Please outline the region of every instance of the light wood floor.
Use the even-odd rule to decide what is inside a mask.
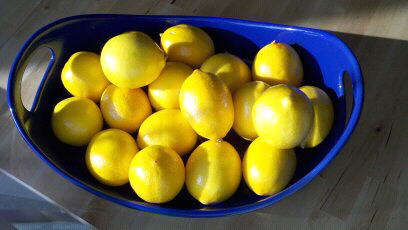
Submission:
[[[155,0],[123,1],[93,0],[69,1],[39,0],[1,0],[0,5],[0,167],[17,177],[100,229],[156,229],[165,227],[172,229],[238,229],[257,228],[266,229],[408,229],[408,118],[408,40],[408,5],[407,1],[389,0],[304,1],[300,0],[279,1],[257,0],[252,1],[234,0]],[[195,15],[229,17],[309,27],[341,32],[337,34],[353,49],[362,67],[365,86],[365,103],[360,121],[353,135],[341,152],[328,168],[304,188],[289,198],[270,207],[242,215],[222,218],[204,219],[177,218],[148,214],[119,206],[94,196],[66,181],[45,165],[26,145],[18,133],[10,117],[5,96],[8,73],[13,60],[21,46],[36,29],[59,18],[86,13],[160,14],[179,15]],[[40,52],[26,70],[27,77],[23,83],[25,101],[30,101],[45,67],[48,53]]]

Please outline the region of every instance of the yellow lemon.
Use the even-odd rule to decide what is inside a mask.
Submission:
[[[232,126],[234,119],[234,111],[232,97],[227,85],[218,77],[210,73],[205,73],[199,70],[194,70],[192,74],[186,79],[182,85],[180,92],[180,107],[181,111],[197,134],[209,139],[214,139],[223,138],[228,133]]]
[[[160,48],[149,36],[144,33],[137,31],[131,31],[116,36],[108,40],[101,50],[101,65],[104,73],[109,81],[119,87],[128,88],[137,88],[148,85],[156,79],[165,65],[166,60],[164,52]]]
[[[277,148],[286,149],[293,148],[299,145],[305,138],[312,126],[314,113],[312,103],[303,92],[292,86],[282,84],[268,88],[255,102],[252,112],[254,126],[258,136],[270,140],[272,145]]]
[[[301,60],[299,56],[293,48],[289,45],[278,43],[272,42],[259,50],[254,60],[253,65],[252,71],[253,79],[263,81],[271,85],[284,84],[291,85],[297,87],[301,85],[303,78],[303,68]]]
[[[182,114],[179,109],[165,109],[155,113],[150,116],[144,121],[140,127],[137,138],[137,142],[140,148],[144,148],[150,145],[160,145],[169,147],[181,155],[185,155],[193,149],[196,143],[197,139],[197,135]]]
[[[245,83],[251,81],[251,73],[249,68],[243,60],[236,56],[228,53],[221,53],[212,56],[204,61],[200,69],[204,72],[209,72],[214,74],[221,78],[227,85],[232,93],[234,92],[241,86]]]
[[[147,96],[145,92],[141,88],[132,89],[120,88],[114,85],[109,85],[105,90],[101,98],[100,105],[103,117],[108,125],[113,128],[117,128],[125,131],[131,133],[135,132],[140,126],[143,121],[152,113],[152,109]]]
[[[157,145],[153,145],[145,148],[136,155],[131,162],[129,170],[129,178],[131,187],[140,198],[151,203],[163,203],[172,200],[181,190],[184,184],[185,178],[185,171],[184,164],[180,156],[174,151],[168,147]]]
[[[302,142],[301,147],[306,148],[314,147],[318,145],[326,138],[330,131],[333,125],[334,119],[334,108],[329,96],[321,89],[317,87],[311,86],[301,86],[300,90],[306,94],[306,95],[311,101],[313,105],[314,113],[314,121],[311,129],[306,139]]]
[[[223,202],[232,196],[239,186],[241,179],[241,161],[239,155],[232,145],[224,141],[209,140],[198,146],[189,157],[186,166],[186,185],[189,192],[193,197],[203,204],[211,204]]]
[[[185,64],[177,62],[168,62],[162,71],[157,79],[148,86],[148,95],[151,103],[153,107],[157,110],[168,108],[179,108],[179,99],[180,89],[182,84],[187,77],[192,73],[193,69]]]
[[[51,118],[51,123],[52,129],[56,137],[62,142],[75,146],[83,146],[87,145],[93,136],[103,128],[103,118],[99,107],[90,99],[82,97],[70,97],[59,102],[54,108]]]
[[[64,66],[61,75],[62,82],[67,91],[74,96],[81,97],[86,97],[96,102],[99,102],[101,96],[106,87],[110,84],[106,78],[102,70],[100,62],[100,55],[90,52],[77,52],[70,57]]]
[[[249,146],[244,156],[242,164],[243,176],[246,183],[251,190],[258,195],[262,196],[267,195],[272,195],[277,193],[284,189],[287,186],[294,174],[296,169],[296,156],[293,149],[277,149],[267,141],[257,137]]]
[[[111,186],[118,186],[123,185],[129,182],[128,171],[132,160],[138,151],[138,149],[135,141],[131,135],[119,129],[108,129],[100,132],[95,135],[90,142],[87,148],[85,157],[87,166],[92,175],[103,184]]]
[[[253,81],[245,84],[235,92],[233,96],[234,112],[234,119],[233,128],[237,134],[245,139],[250,140],[254,140],[258,136],[256,132],[253,124],[252,113],[252,109],[255,102],[266,89],[270,87],[269,85],[263,82],[259,81]]]
[[[214,54],[214,44],[210,36],[206,32],[199,28],[189,25],[184,24],[180,24],[169,28],[161,35],[161,45],[168,56],[169,61],[182,62],[189,65],[194,68],[199,68],[202,63],[210,56]]]

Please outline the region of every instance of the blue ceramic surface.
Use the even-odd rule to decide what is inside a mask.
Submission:
[[[360,67],[351,50],[340,40],[332,34],[311,29],[221,18],[169,16],[103,15],[82,15],[62,19],[45,26],[33,34],[20,50],[11,69],[8,84],[7,94],[10,111],[20,133],[32,150],[54,170],[72,183],[107,200],[135,209],[159,214],[190,217],[212,217],[243,213],[270,205],[292,194],[304,186],[322,171],[339,152],[350,136],[357,123],[362,108],[364,89]],[[61,83],[60,74],[64,64],[72,54],[78,51],[91,51],[99,53],[108,39],[121,33],[132,30],[144,31],[159,43],[159,34],[169,27],[181,23],[193,25],[204,29],[214,40],[216,53],[227,51],[240,57],[250,64],[259,49],[274,40],[292,45],[299,54],[304,66],[305,77],[304,84],[319,86],[328,93],[335,106],[335,120],[333,129],[326,140],[318,147],[306,150],[296,149],[298,164],[295,175],[288,187],[276,195],[264,197],[258,197],[249,190],[243,181],[234,196],[225,202],[216,205],[204,206],[192,198],[185,189],[171,202],[159,205],[144,202],[132,191],[129,185],[118,187],[105,186],[96,181],[86,169],[84,157],[85,148],[75,148],[59,142],[52,133],[50,125],[50,117],[54,106],[62,99],[70,96]],[[31,54],[40,47],[49,47],[51,54],[51,59],[34,101],[32,108],[28,111],[23,105],[21,99],[21,80]],[[353,88],[353,103],[350,118],[346,125],[346,110],[343,79],[344,72],[349,73]],[[242,155],[249,143],[239,138],[231,131],[225,139],[233,144]]]

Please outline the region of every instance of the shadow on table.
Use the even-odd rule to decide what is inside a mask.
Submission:
[[[8,106],[7,101],[6,90],[2,88],[0,88],[0,115],[2,115],[7,112],[8,112]]]

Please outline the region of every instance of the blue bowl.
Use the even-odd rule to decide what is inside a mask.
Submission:
[[[350,136],[358,121],[363,102],[363,82],[360,67],[353,53],[343,42],[333,35],[319,30],[229,19],[202,17],[111,15],[82,15],[62,19],[45,26],[33,34],[23,46],[17,56],[10,71],[7,93],[9,108],[17,128],[22,136],[35,153],[55,171],[72,183],[102,198],[134,209],[166,215],[192,217],[212,217],[243,213],[268,206],[292,194],[304,186],[322,171],[339,152]],[[298,164],[295,175],[286,189],[272,196],[260,197],[251,192],[243,181],[233,197],[220,204],[205,206],[193,199],[184,188],[173,201],[160,205],[146,203],[135,194],[129,185],[118,187],[105,186],[94,179],[86,168],[84,157],[85,148],[77,148],[59,142],[51,132],[50,119],[53,108],[60,100],[70,96],[61,83],[60,74],[64,64],[72,54],[78,51],[91,51],[99,53],[107,39],[126,31],[137,30],[145,32],[158,42],[159,36],[167,27],[183,23],[203,28],[214,40],[216,53],[227,51],[240,57],[250,65],[258,50],[262,47],[274,40],[292,45],[299,54],[304,66],[304,84],[317,86],[325,90],[331,98],[335,107],[335,119],[333,129],[324,142],[315,148],[305,150],[296,149]],[[24,107],[21,100],[21,82],[26,65],[32,53],[40,47],[48,47],[52,55],[30,111]],[[352,112],[346,125],[346,105],[344,91],[343,76],[346,71],[352,80],[353,99]],[[233,144],[242,155],[249,143],[239,138],[233,131],[225,139]]]

